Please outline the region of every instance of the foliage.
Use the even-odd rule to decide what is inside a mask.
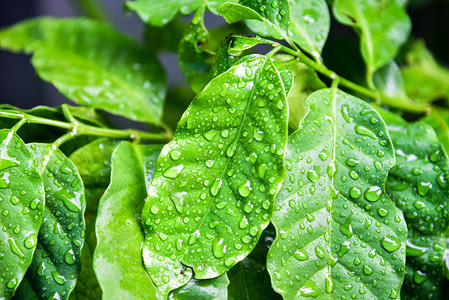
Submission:
[[[294,0],[205,0],[171,1],[138,0],[125,2],[126,8],[139,14],[146,26],[142,43],[112,29],[108,24],[86,18],[34,18],[0,30],[0,49],[30,54],[37,74],[78,106],[40,107],[26,110],[6,105],[0,106],[0,299],[285,299],[440,299],[445,296],[444,281],[447,276],[447,235],[449,223],[449,129],[449,74],[422,42],[410,36],[411,24],[404,1]],[[182,86],[169,90],[158,55],[160,51],[178,52],[179,65],[195,97]],[[360,60],[352,58],[354,40],[346,44],[328,38],[332,18],[356,31]],[[117,129],[108,117],[113,114],[146,124],[148,130]],[[205,20],[210,12],[233,24],[208,29]],[[337,60],[336,71],[325,66]],[[348,78],[336,73],[343,66]],[[192,15],[190,23],[182,15]]]

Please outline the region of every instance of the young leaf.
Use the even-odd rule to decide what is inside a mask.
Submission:
[[[285,35],[278,32],[287,33],[290,18],[289,13],[289,0],[263,0],[259,1],[247,0],[240,0],[239,4],[247,7],[253,10],[259,14],[265,21],[251,20],[247,20],[247,24],[250,28],[253,31],[257,34],[268,37],[274,33],[273,37],[281,39]],[[274,25],[278,30],[273,31],[268,23]]]
[[[337,89],[324,89],[311,94],[306,102],[310,110],[301,123],[299,129],[289,137],[286,156],[286,173],[283,186],[276,198],[276,206],[272,221],[276,228],[277,236],[268,253],[268,267],[274,289],[286,299],[304,299],[308,297],[329,298],[348,298],[374,299],[387,297],[398,298],[404,274],[407,230],[402,213],[387,196],[383,190],[388,170],[395,164],[393,149],[385,124],[370,105]]]
[[[97,108],[135,120],[159,124],[162,113],[163,100],[165,96],[165,80],[164,71],[154,56],[130,38],[115,31],[103,24],[85,19],[65,19],[39,18],[25,21],[7,29],[0,31],[0,48],[34,54],[32,62],[38,73],[43,79],[54,84],[58,90],[68,98],[82,105]]]
[[[328,8],[325,0],[301,1],[303,0],[289,0],[290,8],[290,23],[288,28],[291,33],[290,36],[292,40],[299,44],[300,47],[310,54],[317,58],[319,58],[329,32],[330,26],[330,17]]]
[[[210,80],[210,64],[206,61],[212,57],[211,53],[207,52],[201,48],[199,46],[208,42],[209,37],[203,21],[205,8],[203,4],[197,11],[191,22],[187,28],[179,45],[178,54],[180,68],[188,81],[194,92],[199,93]]]
[[[257,2],[257,4],[253,1],[244,2],[249,6],[228,2],[220,6],[218,11],[220,15],[224,17],[228,23],[233,23],[242,20],[246,20],[248,26],[256,33],[263,36],[269,36],[280,39],[284,38],[288,39],[286,31],[289,19],[288,10],[288,5],[287,0],[281,0],[281,6],[274,7],[270,5],[269,12],[265,13],[261,11],[261,7],[265,4]],[[266,2],[270,2],[274,3],[278,1],[274,0],[264,0]]]
[[[94,253],[94,268],[105,299],[155,299],[157,293],[143,265],[141,254],[141,245],[144,239],[139,216],[147,195],[146,182],[150,182],[154,171],[144,167],[150,163],[154,169],[154,164],[161,149],[160,145],[139,146],[123,141],[116,149],[112,156],[112,166],[111,183],[100,201],[96,224],[96,230],[98,243]]]
[[[43,223],[38,235],[37,246],[32,262],[15,295],[23,299],[56,297],[60,299],[67,299],[75,285],[80,266],[80,258],[84,237],[85,226],[84,219],[85,202],[84,197],[84,188],[80,177],[73,163],[58,149],[52,144],[27,144],[27,146],[37,162],[39,172],[43,179],[45,190],[45,203]]]
[[[390,170],[386,185],[387,193],[396,204],[403,212],[408,226],[407,258],[406,273],[405,279],[401,294],[402,298],[409,299],[441,299],[441,291],[445,265],[444,254],[446,247],[446,233],[449,223],[449,192],[448,188],[449,172],[449,161],[433,130],[428,125],[421,122],[415,123],[407,123],[399,117],[390,113],[391,117],[385,118],[393,143],[396,155],[397,165]]]
[[[408,95],[414,99],[424,101],[429,101],[441,98],[446,98],[449,102],[449,70],[439,65],[425,45],[423,41],[417,41],[410,46],[405,56],[405,65],[401,69],[405,84],[405,88]]]
[[[258,243],[249,256],[237,264],[227,272],[230,282],[228,288],[229,300],[268,300],[283,299],[272,289],[269,275],[266,266],[266,259],[268,250],[272,243],[275,236],[275,231],[273,226],[269,225],[264,231],[261,236]]]
[[[125,1],[125,7],[129,9],[137,12],[144,22],[154,26],[162,26],[166,24],[171,21],[178,12],[184,15],[188,15],[194,11],[202,4],[207,0],[166,0],[162,1],[158,0],[137,0],[135,1]]]
[[[8,299],[13,296],[31,262],[37,243],[38,232],[42,222],[44,205],[44,189],[42,180],[37,171],[32,156],[22,140],[11,130],[0,130],[0,213],[0,225],[2,229],[0,233],[0,269],[2,273],[2,279],[0,283],[0,298]]]
[[[287,131],[287,117],[285,93],[281,79],[269,55],[245,60],[212,80],[201,93],[196,96],[178,124],[174,139],[165,146],[158,160],[155,176],[149,190],[149,196],[143,210],[142,216],[145,232],[145,242],[143,248],[143,257],[149,274],[163,297],[171,290],[187,283],[193,271],[183,265],[193,268],[196,279],[212,278],[222,274],[250,253],[270,219],[274,198],[283,176],[283,160]]]
[[[390,0],[382,1],[370,0],[364,1],[342,0],[335,0],[333,4],[333,12],[337,20],[344,24],[354,27],[361,38],[361,52],[367,66],[367,72],[368,80],[371,80],[374,72],[389,61],[396,56],[400,46],[407,40],[411,27],[411,23],[406,11],[406,2],[398,0]]]

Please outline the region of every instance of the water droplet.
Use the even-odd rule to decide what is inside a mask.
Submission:
[[[251,185],[249,180],[246,181],[246,182],[239,186],[238,190],[241,196],[244,197],[248,197],[251,193],[252,190]]]
[[[349,167],[354,167],[358,165],[359,162],[360,161],[352,158],[350,158],[345,161],[346,165],[351,166]]]
[[[214,163],[214,161],[212,160],[207,160],[205,163],[206,167],[211,168],[213,167]]]
[[[203,136],[209,141],[213,141],[215,137],[218,133],[219,132],[215,130],[211,130],[205,133],[203,133]]]
[[[188,243],[189,246],[195,244],[197,242],[200,235],[200,231],[198,230],[195,231],[195,232],[190,235]]]
[[[237,146],[237,139],[234,139],[232,143],[228,146],[226,153],[226,154],[228,157],[232,157],[235,153]]]
[[[421,196],[424,196],[428,194],[432,188],[432,184],[429,182],[418,182],[417,186],[418,192]]]
[[[360,198],[362,194],[362,191],[360,187],[355,186],[351,188],[349,193],[351,197],[351,198],[356,199]]]
[[[181,192],[179,192],[170,194],[169,197],[175,206],[176,210],[181,214],[183,213],[184,209],[184,196],[187,195],[187,192],[185,191]]]
[[[316,284],[313,280],[309,279],[299,288],[299,292],[298,295],[305,297],[315,297],[318,295],[319,291]]]
[[[389,211],[387,209],[383,208],[378,208],[377,211],[379,215],[379,216],[384,217],[386,217],[389,213]]]
[[[24,241],[24,246],[29,249],[36,247],[37,243],[37,238],[36,234],[30,234]]]
[[[2,178],[0,178],[0,188],[8,188],[10,184],[10,178],[9,180],[10,174],[8,173],[4,173]]]
[[[407,240],[406,255],[408,257],[418,257],[424,255],[428,250],[428,248],[422,247],[415,245],[409,240],[408,242]]]
[[[414,273],[413,278],[415,283],[420,284],[424,283],[428,278],[427,274],[419,270],[416,270]]]
[[[422,174],[423,172],[422,170],[416,167],[412,169],[413,176],[414,175],[416,175],[417,176]]]
[[[258,168],[258,177],[262,179],[264,178],[266,173],[267,167],[267,165],[265,164],[260,164]]]
[[[70,167],[67,163],[62,163],[59,169],[61,173],[66,174],[68,175],[72,173],[72,169]]]
[[[312,169],[308,171],[307,176],[308,179],[312,182],[317,182],[319,179],[318,173],[319,171],[319,167],[314,165]]]
[[[331,273],[327,273],[325,277],[325,281],[326,293],[330,294],[334,289],[334,286],[333,281],[330,274]]]
[[[241,218],[241,219],[239,223],[239,228],[241,229],[245,229],[248,225],[248,221],[245,215]]]
[[[20,199],[14,195],[11,195],[10,200],[13,205],[16,205],[20,203]]]
[[[367,136],[373,139],[377,139],[376,135],[371,131],[365,127],[360,125],[356,125],[355,128],[356,133],[365,136]]]
[[[172,150],[169,155],[170,155],[171,159],[175,161],[179,159],[181,156],[181,152],[177,150]]]
[[[254,139],[258,141],[262,141],[264,137],[264,133],[257,128],[254,128]]]
[[[76,259],[75,254],[73,249],[70,249],[66,251],[64,257],[64,261],[69,265],[74,265],[76,261]]]
[[[181,173],[184,167],[184,165],[182,164],[178,165],[175,166],[171,167],[170,167],[164,171],[163,175],[164,177],[173,179],[178,177]]]
[[[159,207],[158,207],[155,205],[153,205],[150,209],[151,213],[153,214],[157,214],[159,211]]]
[[[421,210],[425,208],[426,206],[425,202],[418,200],[417,200],[413,202],[413,205],[416,209]]]
[[[353,170],[352,169],[349,173],[349,175],[352,179],[357,180],[359,177],[359,175]]]
[[[440,150],[437,150],[433,152],[430,156],[430,161],[435,162],[437,162],[439,160],[440,156]]]
[[[382,191],[380,187],[378,186],[372,186],[365,191],[364,195],[366,199],[367,200],[371,202],[375,202],[379,200],[380,199],[382,195]]]
[[[9,280],[6,285],[8,288],[12,289],[16,286],[17,282],[18,281],[14,278],[13,278]]]
[[[401,247],[401,243],[400,243],[399,239],[394,236],[386,236],[382,238],[381,243],[382,247],[387,251],[391,253],[397,250]]]
[[[305,261],[309,259],[309,256],[306,250],[302,249],[299,249],[298,251],[297,249],[293,255],[297,260],[301,261]]]
[[[374,273],[374,270],[370,267],[366,265],[365,265],[363,269],[364,274],[369,275],[370,275]]]
[[[217,196],[221,188],[222,182],[222,180],[218,178],[217,177],[211,186],[210,191],[212,196]]]
[[[60,285],[64,285],[66,282],[66,280],[64,276],[60,275],[57,271],[55,271],[51,272],[51,273],[56,283],[58,283]]]
[[[319,154],[319,158],[323,161],[324,161],[328,158],[330,153],[326,150],[324,148]]]
[[[30,204],[30,208],[33,210],[37,208],[39,204],[40,200],[36,198],[32,200]]]
[[[315,248],[315,252],[318,258],[322,258],[321,259],[325,257],[325,253],[324,248],[319,245],[318,244]]]
[[[11,251],[22,259],[24,258],[24,255],[21,250],[18,246],[15,240],[11,238],[8,238],[8,242],[10,246]]]
[[[80,203],[78,198],[74,197],[74,195],[66,190],[67,189],[62,188],[54,193],[55,198],[62,201],[65,207],[69,210],[73,212],[77,212],[81,211],[81,203]]]
[[[347,105],[342,105],[341,112],[343,117],[348,123],[352,122],[353,118],[352,119],[349,115],[349,106]]]
[[[445,173],[442,173],[438,175],[436,179],[437,183],[439,184],[441,188],[446,189],[448,186],[448,182],[446,180]]]

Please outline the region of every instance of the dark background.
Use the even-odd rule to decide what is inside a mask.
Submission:
[[[0,103],[6,103],[23,108],[30,108],[37,105],[55,106],[69,102],[50,84],[42,81],[36,74],[29,61],[29,56],[21,54],[14,54],[0,50]],[[433,53],[439,62],[447,66],[449,65],[449,0],[432,1],[414,0],[409,6],[408,11],[412,21],[412,35],[425,40],[427,46]],[[77,4],[77,0],[0,0],[0,28],[12,25],[19,21],[36,16],[48,15],[62,17],[83,15],[83,11]],[[103,5],[115,28],[129,34],[139,40],[143,29],[143,24],[137,15],[132,12],[123,12],[123,0],[102,0]],[[167,70],[168,81],[170,87],[185,81],[179,69],[176,55],[171,53],[163,53],[159,56]],[[341,25],[332,20],[331,29],[329,39],[344,36],[356,37],[351,29]],[[208,25],[222,24],[223,20],[219,17],[209,14],[206,19]],[[323,56],[326,64],[326,46]],[[334,55],[339,55],[338,51]]]

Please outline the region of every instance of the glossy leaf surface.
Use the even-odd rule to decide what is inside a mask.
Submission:
[[[249,256],[237,264],[227,272],[230,282],[228,289],[228,300],[271,300],[282,299],[280,295],[275,292],[272,288],[269,274],[266,265],[267,254],[275,236],[275,231],[273,226],[269,225],[264,231],[261,236],[258,243]]]
[[[188,283],[184,286],[174,291],[170,294],[168,299],[173,300],[189,300],[193,299],[208,300],[228,300],[228,294],[227,289],[229,282],[228,278],[226,274],[223,274],[216,278],[200,280],[193,279]]]
[[[425,123],[407,123],[399,117],[390,113],[393,118],[386,119],[396,155],[397,165],[390,170],[386,186],[387,192],[391,198],[403,212],[408,226],[407,258],[406,275],[401,295],[401,299],[441,299],[441,291],[445,265],[444,258],[444,252],[446,248],[446,233],[449,223],[448,201],[449,197],[449,161],[433,130]]]
[[[199,93],[210,80],[210,63],[206,61],[212,57],[211,53],[205,51],[200,45],[208,42],[208,32],[204,25],[204,17],[205,5],[202,5],[198,10],[190,23],[187,27],[183,37],[180,42],[178,50],[178,55],[180,68],[195,93]]]
[[[388,170],[394,165],[394,152],[385,124],[371,106],[359,99],[338,90],[324,89],[311,94],[306,102],[310,110],[301,123],[298,131],[290,135],[286,155],[286,172],[283,185],[276,198],[276,206],[272,221],[276,228],[277,236],[268,253],[268,266],[274,289],[286,299],[306,299],[310,297],[332,299],[343,298],[378,299],[386,297],[399,298],[405,267],[405,249],[407,237],[407,229],[402,213],[383,191]]]
[[[159,124],[162,113],[163,100],[165,95],[165,80],[164,71],[154,56],[147,51],[132,39],[115,31],[103,24],[85,19],[69,19],[61,20],[49,18],[40,18],[22,22],[5,30],[0,31],[0,47],[13,51],[22,51],[28,54],[34,54],[32,62],[38,73],[43,79],[55,85],[58,90],[68,98],[82,105],[103,109],[111,113],[121,115],[131,119]],[[64,69],[63,77],[59,70]],[[71,39],[66,39],[69,33]]]
[[[14,294],[26,271],[31,262],[37,243],[38,232],[43,218],[44,201],[44,189],[41,177],[38,173],[32,156],[22,140],[11,130],[2,129],[0,133],[0,222],[1,229],[0,234],[0,269],[2,274],[0,282],[0,298],[11,298]]]
[[[329,32],[330,24],[330,17],[328,8],[325,0],[314,0],[310,1],[294,0],[289,0],[290,10],[290,15],[289,34],[293,41],[299,44],[300,47],[315,57],[319,58]]]
[[[36,144],[27,145],[38,165],[38,169],[43,179],[45,190],[45,198],[44,219],[38,235],[37,246],[32,262],[23,281],[17,290],[16,297],[23,299],[31,299],[35,297],[42,299],[53,297],[61,299],[67,299],[75,285],[80,266],[80,257],[83,244],[85,227],[84,220],[85,201],[84,196],[84,188],[80,177],[73,163],[57,148],[49,144]]]
[[[283,176],[283,160],[286,137],[287,114],[284,88],[280,77],[269,56],[262,56],[246,60],[213,79],[200,94],[196,96],[178,124],[174,139],[164,147],[157,163],[155,176],[149,190],[149,195],[142,214],[145,232],[143,255],[147,271],[163,297],[171,290],[187,283],[192,275],[191,268],[185,269],[182,264],[192,268],[196,279],[212,278],[222,274],[246,256],[256,244],[261,233],[270,220],[274,198]]]
[[[391,0],[381,1],[371,0],[363,1],[341,0],[335,0],[333,4],[333,12],[337,20],[344,24],[354,27],[356,31],[360,36],[361,40],[360,44],[362,56],[367,64],[367,68],[368,76],[371,77],[375,71],[395,57],[400,47],[407,39],[411,28],[411,23],[406,11],[406,2],[398,0]]]
[[[140,222],[140,215],[147,194],[145,174],[153,175],[153,169],[145,170],[146,164],[154,169],[155,162],[161,149],[160,145],[143,146],[139,147],[128,142],[122,142],[112,154],[112,166],[111,183],[100,201],[96,224],[97,244],[94,255],[94,268],[105,299],[156,299],[157,292],[144,268],[141,256],[141,247],[144,237]],[[145,157],[142,153],[145,146]],[[152,181],[150,176],[147,181]]]

